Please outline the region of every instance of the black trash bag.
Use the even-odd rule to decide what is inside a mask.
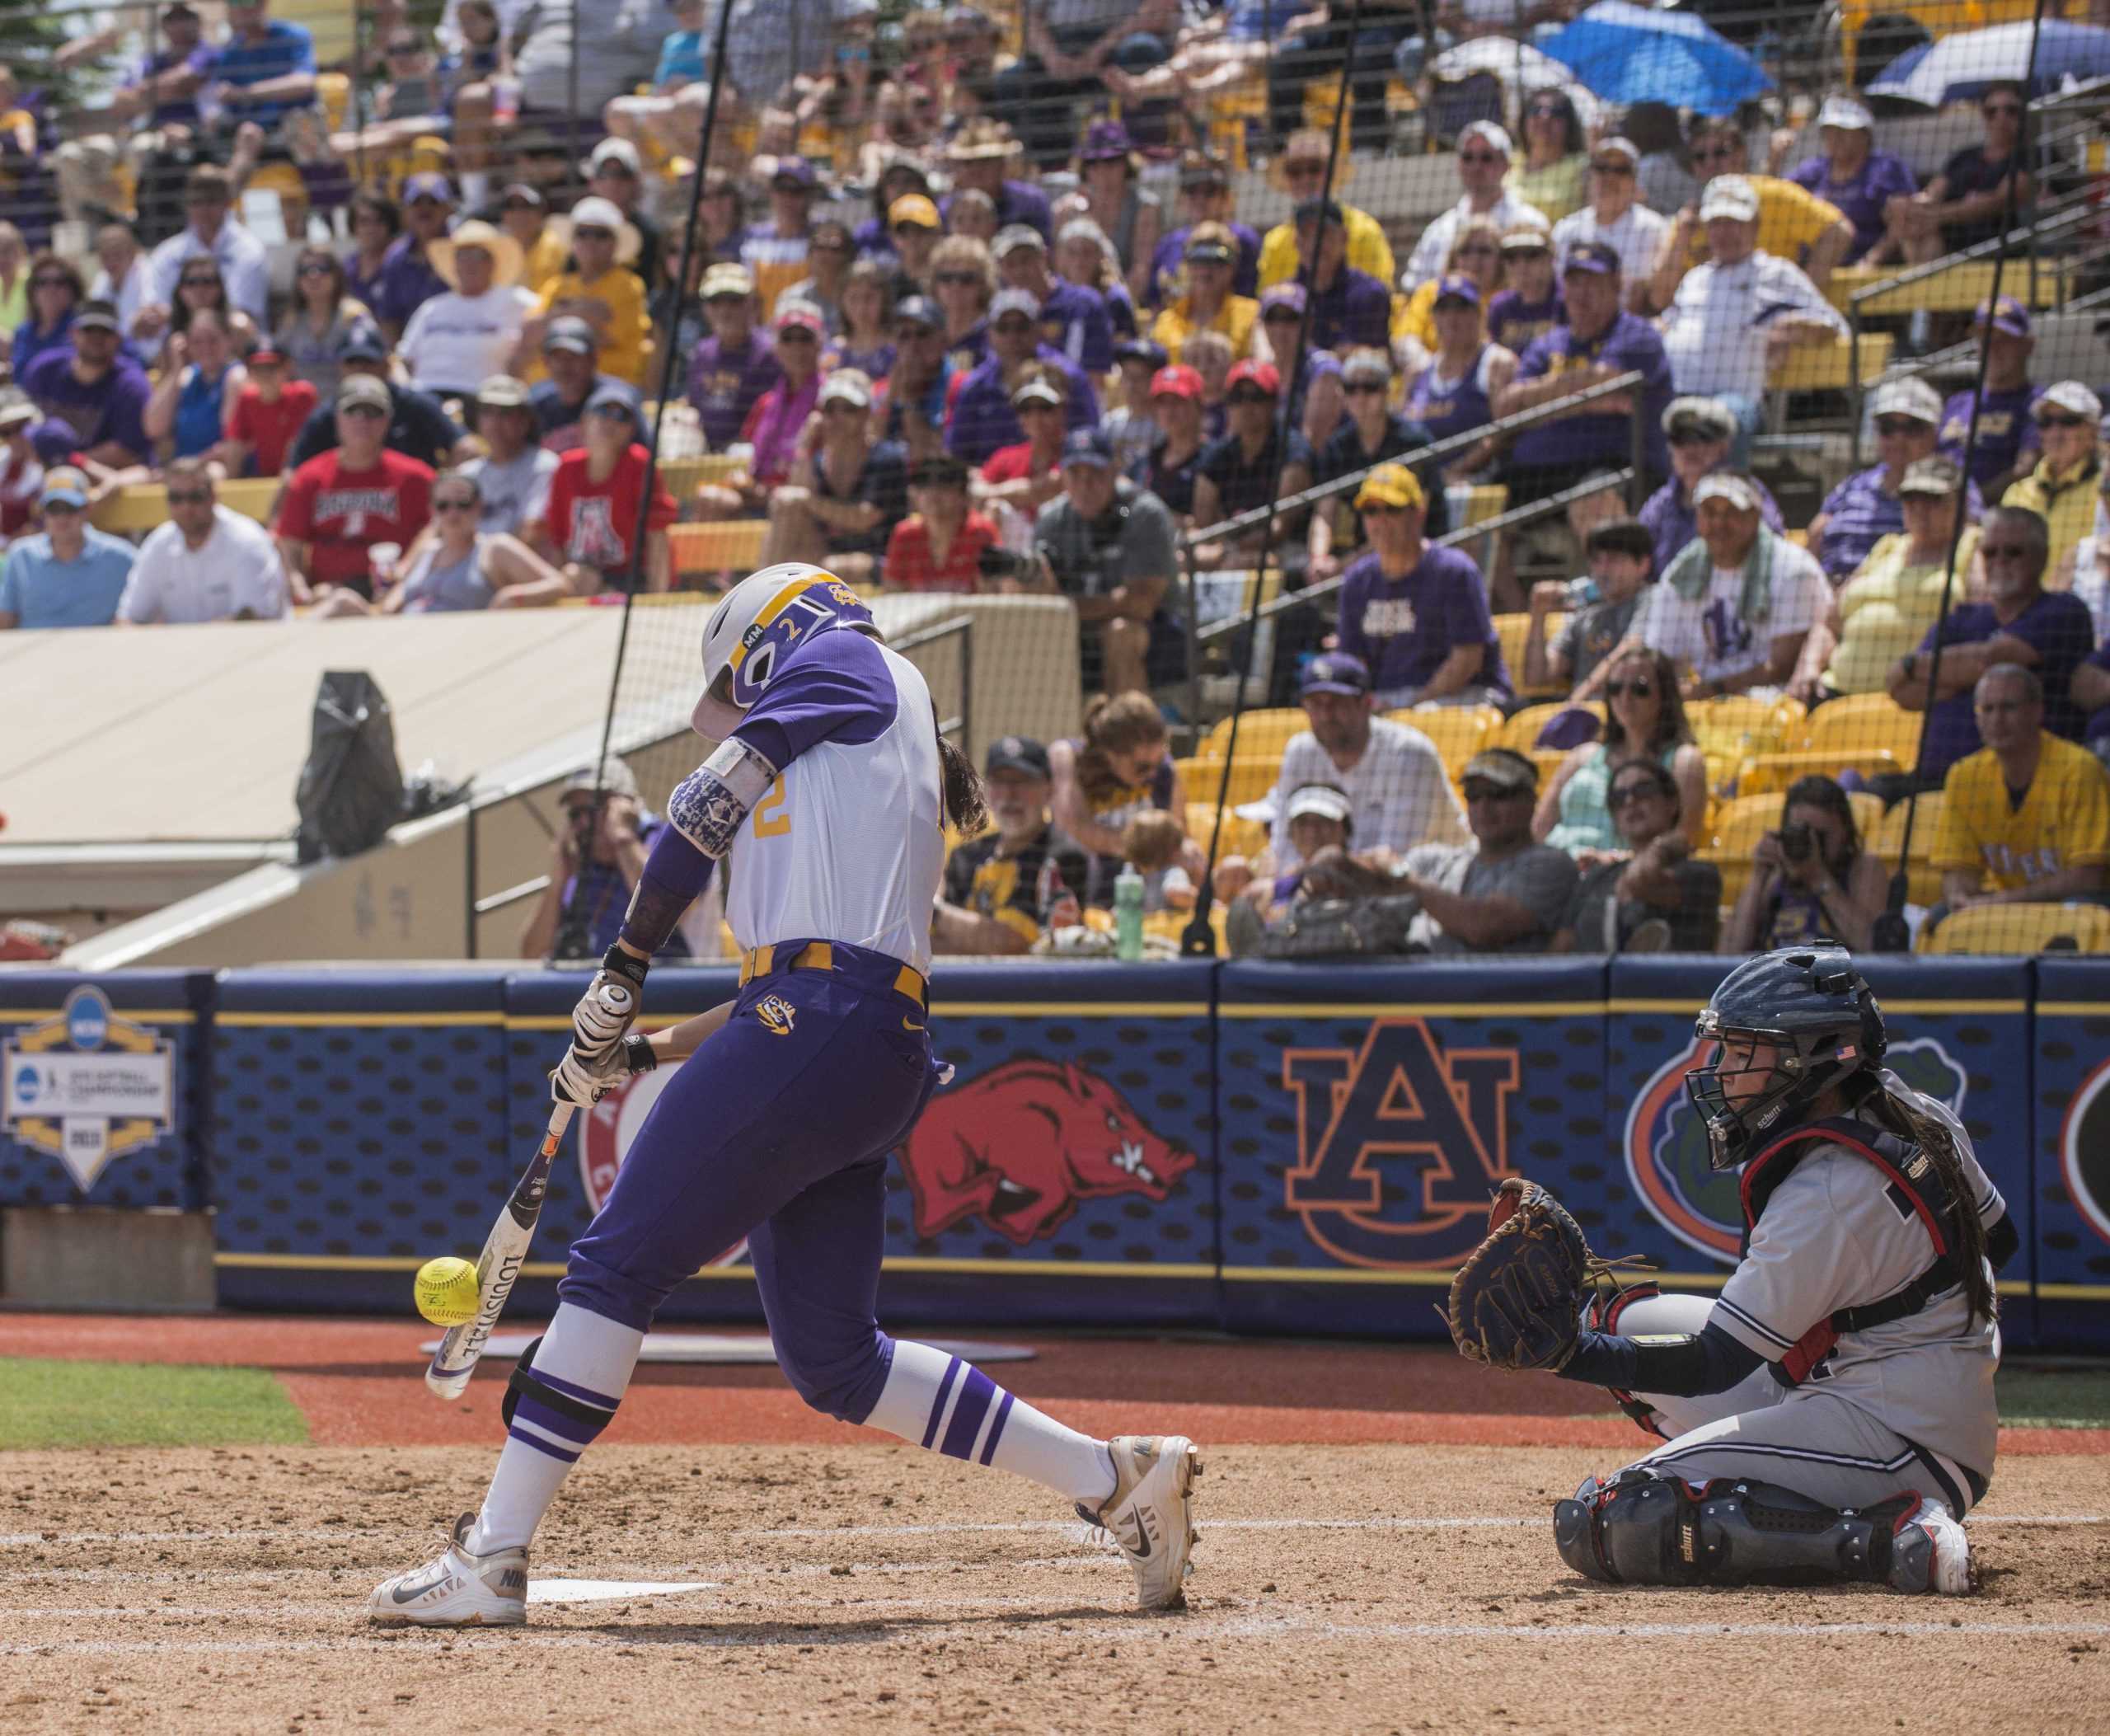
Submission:
[[[357,855],[378,843],[403,814],[406,791],[395,747],[390,706],[373,678],[364,671],[331,671],[323,673],[313,711],[310,753],[300,774],[295,798],[301,820],[296,836],[298,861],[303,862]]]

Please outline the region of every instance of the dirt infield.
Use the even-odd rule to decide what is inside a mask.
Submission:
[[[250,1364],[273,1368],[310,1419],[312,1446],[0,1454],[0,1728],[15,1732],[589,1729],[1220,1730],[2110,1730],[2110,1429],[2009,1430],[1990,1499],[1972,1523],[1981,1593],[1937,1603],[1873,1590],[1610,1593],[1568,1574],[1553,1552],[1545,1513],[1554,1495],[1643,1450],[1646,1440],[1592,1392],[1548,1380],[1498,1380],[1431,1349],[1055,1338],[1001,1377],[1084,1427],[1184,1429],[1206,1443],[1197,1567],[1184,1615],[1136,1616],[1127,1568],[1040,1490],[813,1416],[767,1368],[650,1368],[554,1508],[535,1553],[532,1623],[524,1632],[444,1635],[370,1630],[363,1604],[377,1579],[429,1557],[448,1520],[481,1496],[497,1437],[498,1380],[481,1377],[461,1406],[438,1405],[420,1385],[417,1324],[223,1318],[179,1321],[0,1316],[0,1355]]]

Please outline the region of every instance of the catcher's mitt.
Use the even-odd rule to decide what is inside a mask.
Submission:
[[[1460,1269],[1450,1290],[1446,1318],[1456,1347],[1467,1358],[1507,1370],[1559,1368],[1568,1360],[1577,1340],[1582,1293],[1605,1264],[1592,1256],[1578,1223],[1550,1193],[1537,1184],[1513,1176],[1503,1183],[1490,1207],[1489,1235]]]

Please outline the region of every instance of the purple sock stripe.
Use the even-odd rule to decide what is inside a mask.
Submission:
[[[965,1461],[971,1456],[982,1424],[997,1391],[994,1382],[979,1368],[970,1368],[940,1450],[945,1455]]]
[[[565,1451],[531,1433],[523,1431],[517,1427],[509,1428],[509,1438],[522,1443],[553,1458],[567,1464],[575,1463],[579,1457],[579,1453]]]
[[[586,1387],[551,1375],[537,1366],[532,1370],[534,1377],[556,1391],[584,1402],[613,1412],[619,1405],[621,1399],[604,1395]]]
[[[519,1398],[515,1412],[516,1418],[529,1422],[547,1433],[583,1447],[595,1441],[607,1423],[587,1425],[523,1395]]]
[[[1015,1396],[1006,1389],[978,1461],[980,1464],[987,1466],[992,1463],[993,1455],[1015,1401]]]
[[[945,1412],[946,1401],[962,1364],[959,1358],[953,1357],[939,1387],[921,1444],[926,1449],[931,1447]]]

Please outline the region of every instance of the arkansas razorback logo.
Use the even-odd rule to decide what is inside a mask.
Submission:
[[[965,1086],[933,1098],[903,1150],[903,1165],[915,1199],[917,1234],[927,1238],[973,1215],[1017,1246],[1053,1234],[1084,1199],[1132,1194],[1161,1202],[1198,1158],[1153,1134],[1114,1087],[1072,1064],[1023,1059],[1000,1065]]]

